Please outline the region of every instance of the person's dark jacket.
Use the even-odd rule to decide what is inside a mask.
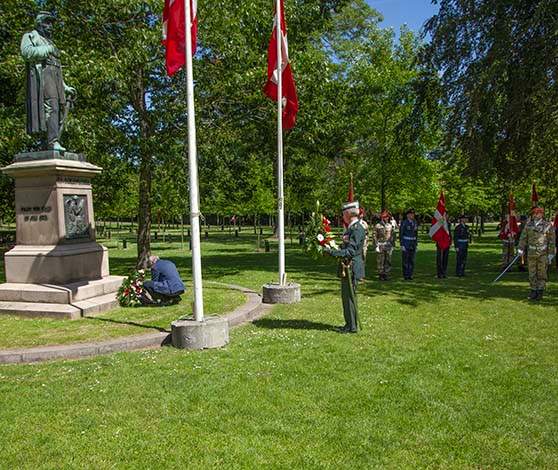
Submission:
[[[453,238],[455,248],[467,248],[470,241],[470,234],[469,227],[464,224],[457,224],[454,231],[454,240]]]
[[[418,223],[413,220],[404,219],[401,224],[400,229],[399,238],[400,242],[400,246],[408,250],[416,250],[418,243]]]
[[[152,280],[145,283],[145,286],[152,289],[157,293],[171,296],[180,294],[184,292],[185,288],[175,265],[172,261],[160,259],[158,259],[151,270]]]

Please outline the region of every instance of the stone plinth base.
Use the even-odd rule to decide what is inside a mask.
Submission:
[[[206,317],[203,322],[198,322],[192,319],[181,320],[177,320],[171,323],[172,335],[172,343],[174,347],[181,349],[197,350],[224,347],[229,341],[229,326],[227,318],[217,317]]]
[[[74,319],[86,316],[94,316],[119,306],[115,295],[124,278],[120,276],[109,276],[99,280],[78,282],[64,285],[17,283],[10,283],[0,284],[0,314],[6,314],[30,317],[44,317]]]
[[[263,286],[263,303],[272,304],[291,304],[300,302],[301,298],[301,294],[300,285],[295,283],[290,283],[283,286],[276,284],[267,284]]]
[[[4,255],[6,277],[7,283],[26,283],[63,285],[81,279],[99,279],[107,277],[109,273],[108,253],[107,248],[94,242],[63,245],[45,246],[18,245]]]

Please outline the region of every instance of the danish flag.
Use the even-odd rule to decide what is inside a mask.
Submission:
[[[298,110],[298,99],[293,75],[288,55],[288,49],[287,32],[284,9],[284,1],[280,0],[281,8],[281,35],[282,45],[281,49],[282,53],[281,63],[282,79],[282,101],[283,111],[282,116],[283,128],[290,129],[294,127]],[[276,11],[273,30],[268,49],[268,80],[265,86],[264,91],[267,96],[274,101],[277,101],[278,96],[277,53],[277,29],[278,20]]]
[[[172,76],[185,65],[185,0],[165,0],[163,15],[163,43],[166,48],[166,67],[168,76]],[[197,30],[198,26],[197,11],[197,0],[189,0],[191,9],[191,26],[190,31],[192,39],[192,55],[195,54],[197,47]]]
[[[445,204],[445,198],[443,190],[440,195],[436,210],[432,220],[432,224],[429,233],[430,237],[436,242],[440,249],[444,250],[450,247],[451,241],[446,215],[447,215]]]
[[[509,220],[507,230],[510,234],[514,236],[519,233],[519,227],[517,221],[516,209],[516,205],[513,193],[510,192],[508,203],[508,218]]]

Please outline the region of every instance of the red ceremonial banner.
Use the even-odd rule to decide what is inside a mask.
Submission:
[[[163,15],[163,43],[166,49],[166,67],[168,76],[172,76],[182,68],[185,64],[185,0],[165,0]],[[197,0],[190,0],[191,10],[192,55],[195,54],[197,47]]]
[[[443,190],[440,195],[435,213],[432,219],[432,223],[429,234],[433,241],[435,241],[440,249],[444,250],[449,248],[451,243],[451,238],[447,221],[447,214],[445,206],[445,198]]]
[[[281,22],[282,56],[281,60],[282,80],[282,90],[283,106],[282,121],[284,129],[292,129],[295,125],[299,104],[293,75],[288,55],[288,49],[287,32],[284,9],[284,2],[281,0]],[[268,79],[264,89],[265,94],[275,102],[278,98],[277,56],[277,12],[273,30],[268,49]]]

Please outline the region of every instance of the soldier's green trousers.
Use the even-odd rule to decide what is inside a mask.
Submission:
[[[341,290],[343,309],[345,324],[345,328],[352,331],[357,331],[357,318],[358,314],[356,298],[356,293],[358,282],[353,277],[352,279],[354,299],[351,294],[351,287],[349,283],[349,276],[341,277]]]
[[[528,256],[528,266],[530,286],[532,290],[544,290],[546,285],[548,264],[546,254],[539,254],[529,251]]]
[[[391,260],[391,253],[388,251],[381,251],[377,253],[377,265],[378,273],[382,275],[390,275],[392,265]]]

